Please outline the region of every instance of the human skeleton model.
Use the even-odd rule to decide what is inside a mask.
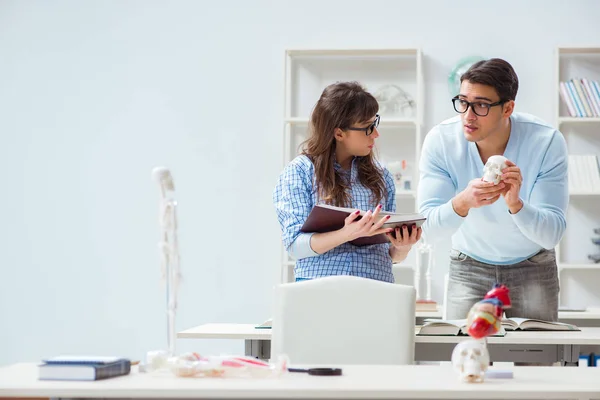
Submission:
[[[461,342],[454,348],[451,359],[455,370],[459,373],[460,379],[466,382],[483,382],[485,373],[486,372],[490,361],[485,339],[488,336],[496,334],[501,329],[501,320],[504,310],[511,307],[511,301],[509,295],[509,289],[503,285],[497,284],[485,295],[484,299],[475,304],[470,310],[467,317],[467,332],[473,339],[466,340]]]
[[[163,167],[157,167],[152,171],[152,175],[155,181],[159,184],[161,196],[159,220],[160,224],[160,235],[159,248],[161,256],[161,279],[166,283],[167,313],[167,329],[168,351],[170,356],[175,355],[175,316],[177,308],[177,297],[179,283],[181,276],[179,262],[179,254],[177,234],[176,202],[173,197],[174,191],[175,190],[172,176],[169,170]]]
[[[502,172],[503,169],[507,167],[506,163],[507,159],[503,156],[499,155],[495,155],[490,157],[489,158],[484,167],[482,180],[488,182],[492,182],[496,185],[500,183]]]

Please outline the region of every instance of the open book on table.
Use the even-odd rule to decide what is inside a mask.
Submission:
[[[504,318],[502,321],[502,325],[506,331],[520,330],[524,331],[527,330],[550,331],[581,331],[577,326],[570,324],[558,322],[553,322],[535,319],[513,317],[511,318]]]
[[[310,233],[314,232],[319,233],[334,231],[340,229],[344,226],[345,219],[353,212],[357,211],[357,209],[331,206],[329,205],[320,204],[313,207],[307,219],[301,228],[301,232]],[[391,228],[407,226],[409,233],[412,231],[412,226],[420,227],[426,219],[424,216],[418,213],[411,213],[403,214],[380,211],[378,215],[378,220],[390,214],[389,220],[383,224],[383,228]],[[359,238],[349,242],[357,246],[386,243],[390,242],[385,234],[381,234],[375,236]],[[358,220],[367,212],[361,210]]]
[[[449,320],[435,319],[424,319],[424,325],[419,329],[418,335],[429,336],[460,336],[467,335],[466,319]],[[505,336],[506,332],[502,326],[501,329],[495,334],[490,336]]]

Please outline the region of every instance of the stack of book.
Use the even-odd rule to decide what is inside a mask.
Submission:
[[[90,381],[110,378],[130,374],[131,362],[127,359],[115,357],[102,357],[60,356],[44,360],[39,367],[38,379],[43,380],[65,380]]]
[[[568,155],[568,173],[569,193],[574,194],[600,194],[600,172],[597,155],[590,154],[586,155]]]
[[[434,312],[438,310],[438,305],[436,301],[430,300],[418,299],[420,300],[416,300],[416,306],[415,311],[418,312]]]
[[[568,81],[559,83],[560,89],[560,95],[567,108],[568,112],[571,117],[600,117],[600,86],[599,82],[586,79],[575,78]]]

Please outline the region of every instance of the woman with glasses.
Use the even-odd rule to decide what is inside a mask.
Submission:
[[[566,143],[561,132],[532,115],[514,112],[518,83],[517,75],[509,63],[499,58],[476,62],[461,78],[460,92],[452,99],[453,108],[459,115],[436,126],[428,134],[424,142],[420,162],[421,177],[418,190],[419,211],[428,218],[423,226],[428,238],[437,239],[452,236],[452,249],[450,253],[447,312],[447,319],[466,318],[469,309],[498,281],[509,288],[513,306],[505,312],[508,317],[520,317],[556,321],[558,316],[558,276],[554,250],[566,228],[565,212],[568,204],[567,159]],[[508,159],[498,184],[482,181],[484,166],[491,156],[501,155]]]
[[[412,229],[410,234],[406,227],[393,233],[382,228],[385,218],[376,223],[378,214],[382,211],[394,212],[396,207],[394,182],[391,174],[376,161],[373,152],[375,141],[379,136],[377,128],[379,123],[378,104],[375,98],[356,82],[341,82],[326,87],[315,106],[310,119],[310,136],[303,145],[302,154],[295,158],[281,173],[274,191],[273,199],[282,234],[282,240],[289,254],[296,259],[295,272],[296,281],[334,275],[352,275],[384,281],[393,282],[392,263],[404,260],[412,246],[420,238],[421,228]],[[299,231],[316,204],[326,204],[366,211],[366,215],[357,221],[358,213],[353,213],[345,221],[344,227],[336,231],[324,233],[304,233]],[[389,243],[358,246],[348,243],[358,238],[382,234],[388,234]]]

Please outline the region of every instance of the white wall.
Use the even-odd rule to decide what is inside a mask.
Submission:
[[[149,175],[155,165],[167,165],[174,173],[178,195],[183,276],[177,330],[208,322],[258,322],[270,316],[271,288],[279,277],[279,234],[270,194],[281,168],[283,97],[283,52],[286,47],[421,47],[425,55],[426,95],[426,130],[452,114],[445,77],[456,61],[467,55],[504,57],[512,63],[522,80],[516,107],[551,121],[554,117],[553,49],[560,44],[600,45],[600,1],[508,1],[491,3],[427,1],[140,1],[5,1],[0,2],[0,153],[2,180],[0,237],[2,260],[0,284],[0,364],[66,353],[118,354],[140,359],[147,350],[165,347],[164,304],[158,261],[158,190]],[[205,353],[242,352],[243,346],[235,341],[178,341],[179,351],[195,349]],[[441,300],[441,279],[436,279],[435,294]],[[441,249],[440,263],[445,262],[445,249]]]

